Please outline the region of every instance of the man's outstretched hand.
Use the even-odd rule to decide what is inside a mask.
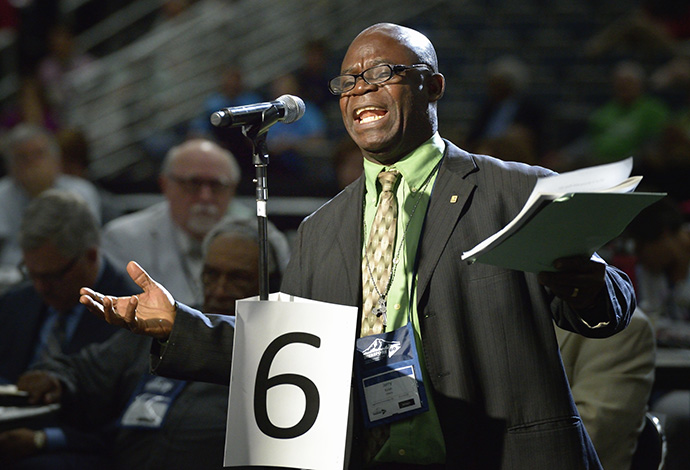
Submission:
[[[596,261],[590,258],[577,256],[558,259],[554,264],[557,270],[553,272],[541,272],[538,276],[539,282],[550,289],[557,296],[567,302],[576,309],[586,309],[595,305],[601,298],[605,291],[606,265],[602,262]]]
[[[169,337],[175,318],[175,301],[169,292],[160,284],[154,280],[135,261],[130,261],[127,267],[128,274],[143,291],[140,295],[117,297],[105,295],[84,286],[80,291],[80,302],[86,306],[89,310],[109,323],[118,326],[128,329],[135,333],[165,340]]]

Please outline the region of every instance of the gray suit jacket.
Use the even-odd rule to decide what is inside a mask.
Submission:
[[[633,315],[627,329],[607,339],[591,339],[560,329],[555,329],[566,373],[577,408],[603,465],[606,470],[629,470],[640,434],[645,424],[645,414],[654,382],[655,358],[656,347],[653,327],[646,315],[638,308]]]
[[[192,271],[175,239],[174,226],[170,215],[168,201],[162,201],[140,211],[122,216],[106,224],[102,233],[102,246],[105,253],[123,269],[129,261],[135,260],[155,279],[163,284],[177,300],[189,305],[200,306],[203,300],[200,279],[200,273]]]
[[[122,216],[106,224],[103,230],[101,244],[105,253],[119,266],[124,268],[129,261],[135,260],[157,281],[164,285],[178,302],[197,307],[203,305],[203,291],[200,279],[200,273],[191,269],[187,256],[181,249],[176,241],[174,224],[170,215],[169,203],[165,200],[139,211]],[[268,233],[268,240],[277,260],[279,271],[283,271],[289,259],[289,244],[285,235],[269,222]],[[231,202],[226,217],[236,220],[245,220],[252,221],[256,219],[255,212],[238,202]]]
[[[460,260],[462,253],[506,225],[520,210],[539,176],[550,174],[546,169],[469,154],[446,141],[447,148],[430,201],[417,257],[418,284],[417,288],[423,350],[446,442],[448,468],[563,469],[600,468],[599,461],[575,408],[562,365],[552,323],[587,336],[609,336],[625,327],[635,306],[634,289],[625,275],[609,265],[606,274],[607,296],[596,312],[607,325],[594,329],[583,322],[577,312],[553,296],[538,283],[536,275],[480,264],[468,265]],[[301,223],[281,291],[316,300],[355,306],[361,306],[361,253],[363,178],[359,179]],[[222,381],[228,378],[232,334],[219,334],[223,321],[212,318],[203,324],[197,316],[180,312],[170,341],[175,345],[153,361],[158,373],[200,377]],[[358,432],[354,433],[351,468],[358,468]],[[200,358],[191,353],[201,347]]]

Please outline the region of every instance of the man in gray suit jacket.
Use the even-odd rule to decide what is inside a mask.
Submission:
[[[344,125],[364,156],[365,174],[301,223],[281,291],[316,300],[362,307],[363,242],[372,223],[378,194],[376,175],[393,167],[403,176],[393,189],[400,206],[393,273],[397,275],[382,294],[388,318],[387,331],[402,327],[411,318],[430,403],[429,411],[389,425],[390,437],[369,463],[363,460],[369,441],[361,430],[361,412],[352,412],[348,468],[410,468],[517,469],[534,470],[602,468],[575,408],[563,369],[552,324],[592,337],[610,336],[626,327],[636,303],[632,286],[627,276],[597,257],[575,257],[557,260],[554,272],[531,274],[480,264],[468,265],[460,260],[461,254],[503,227],[521,210],[538,177],[552,174],[549,170],[467,153],[439,136],[436,105],[446,88],[432,44],[419,32],[392,24],[377,24],[361,32],[350,45],[342,64],[342,75],[330,81],[330,90],[339,97]],[[154,349],[152,365],[157,374],[227,381],[233,329],[219,317],[204,321],[202,315],[180,304],[176,309],[170,295],[133,262],[127,268],[144,292],[136,298],[110,298],[84,288],[82,302],[111,323],[169,342],[159,351]]]
[[[230,152],[211,141],[204,139],[192,139],[172,148],[166,156],[159,181],[165,200],[135,213],[122,216],[108,223],[103,230],[103,250],[123,268],[130,260],[135,260],[155,278],[166,286],[178,301],[197,307],[202,306],[203,300],[200,278],[202,265],[201,244],[205,235],[225,215],[235,220],[255,220],[255,214],[251,209],[234,200],[236,188],[240,178],[240,169],[234,157]],[[281,268],[285,267],[289,254],[288,243],[282,233],[272,229],[273,242],[280,256]]]

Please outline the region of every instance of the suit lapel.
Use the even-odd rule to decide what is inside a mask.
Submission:
[[[348,189],[349,193],[343,203],[343,219],[333,222],[340,224],[341,228],[337,233],[336,246],[341,256],[347,282],[348,298],[361,299],[361,257],[362,235],[362,203],[364,195],[365,183],[364,174]]]
[[[424,224],[419,251],[417,255],[418,265],[418,284],[417,289],[418,299],[422,297],[428,285],[430,278],[449,239],[455,228],[476,186],[466,181],[465,176],[477,170],[475,162],[470,155],[446,141],[446,152],[435,183]]]

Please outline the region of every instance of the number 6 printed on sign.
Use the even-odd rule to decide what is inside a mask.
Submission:
[[[285,334],[275,339],[266,350],[260,360],[255,383],[254,396],[254,409],[256,421],[260,430],[268,436],[280,439],[294,438],[306,433],[314,424],[317,418],[319,410],[319,392],[314,382],[306,377],[295,374],[284,374],[268,377],[271,364],[276,355],[283,347],[292,343],[304,343],[319,348],[321,341],[317,336],[306,333],[293,332]],[[274,425],[270,420],[267,410],[267,395],[268,389],[283,384],[291,384],[301,388],[305,396],[306,405],[303,417],[295,426],[288,428],[281,428]]]
[[[260,301],[257,297],[238,301],[228,411],[228,419],[224,466],[260,465],[311,469],[343,469],[354,349],[357,308],[307,300],[281,294],[271,294],[268,301]]]

